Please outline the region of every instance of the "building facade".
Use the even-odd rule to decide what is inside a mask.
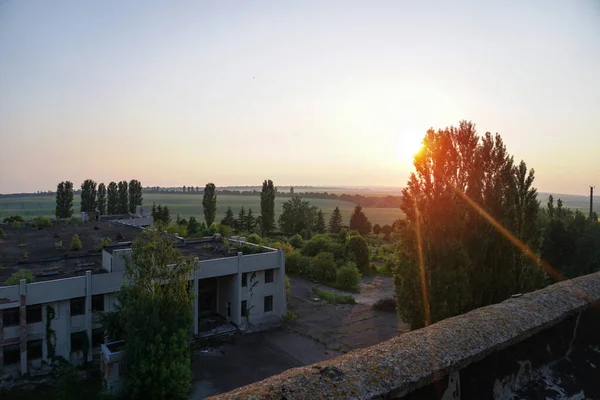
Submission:
[[[119,243],[102,249],[102,274],[83,270],[84,275],[27,284],[23,279],[19,285],[0,287],[0,376],[13,376],[43,372],[45,363],[59,356],[74,363],[88,362],[99,356],[105,337],[99,318],[101,312],[114,310],[117,296],[123,281],[125,260],[131,253],[130,243]],[[287,311],[284,262],[284,253],[280,250],[262,247],[257,254],[244,254],[233,248],[234,254],[216,254],[206,257],[206,248],[212,246],[206,239],[180,245],[183,254],[193,256],[198,253],[197,261],[198,267],[191,280],[194,293],[193,311],[194,323],[191,334],[202,335],[203,320],[217,316],[224,321],[242,329],[249,323],[255,325],[280,323]]]

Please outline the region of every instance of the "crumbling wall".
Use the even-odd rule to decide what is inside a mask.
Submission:
[[[372,347],[357,350],[337,358],[309,366],[291,369],[281,374],[215,397],[223,399],[334,399],[338,398],[383,399],[393,398],[416,399],[497,399],[508,398],[512,392],[526,385],[533,372],[542,366],[558,362],[600,344],[600,272],[553,285],[544,289],[507,300],[501,303],[478,309],[402,335]],[[577,365],[577,369],[596,368],[589,365]],[[594,382],[586,382],[592,390],[596,387]],[[600,363],[595,375],[600,374]]]

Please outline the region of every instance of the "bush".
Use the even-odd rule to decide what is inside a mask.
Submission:
[[[16,221],[19,222],[25,222],[24,218],[23,217],[19,215],[14,215],[16,216],[11,216],[4,218],[3,222],[6,223],[12,223]]]
[[[335,280],[336,276],[337,270],[334,257],[332,253],[328,252],[319,252],[311,261],[310,266],[307,274],[309,278],[317,281],[326,282],[330,282]]]
[[[302,256],[300,252],[296,250],[297,251],[293,251],[288,255],[286,255],[285,264],[285,269],[287,273],[294,274],[306,274],[310,266],[310,258]]]
[[[337,244],[329,235],[325,234],[317,234],[312,237],[309,241],[305,242],[304,246],[301,251],[303,255],[312,257],[316,256],[319,252],[332,252],[337,245]]]
[[[270,243],[270,247],[276,248],[278,249],[282,249],[287,257],[288,256],[293,252],[294,252],[294,249],[292,245],[288,243],[278,241],[271,244]]]
[[[19,229],[21,225],[20,222],[15,220],[15,221],[12,222],[11,227],[14,229]]]
[[[73,236],[70,245],[70,249],[76,251],[74,250],[78,250],[82,249],[82,243],[80,237],[76,234],[74,235]]]
[[[359,236],[351,236],[348,241],[346,248],[346,253],[349,260],[354,261],[359,269],[364,272],[369,269],[369,258],[370,258],[368,245],[366,241],[363,237]]]
[[[55,249],[61,249],[63,248],[62,241],[59,241],[55,242],[54,247],[55,245]]]
[[[384,298],[386,299],[381,299],[374,303],[372,307],[376,310],[380,311],[396,313],[396,300],[392,298]]]
[[[177,224],[172,224],[167,227],[167,232],[171,234],[176,234],[181,237],[186,237],[188,234],[187,228],[185,225]]]
[[[329,291],[324,290],[314,289],[313,291],[321,300],[331,304],[356,304],[354,297],[350,295],[344,295]]]
[[[261,244],[262,243],[262,239],[258,234],[252,233],[247,237],[247,241],[251,243],[257,244]]]
[[[377,235],[381,232],[381,226],[379,224],[375,224],[373,227],[373,233]]]
[[[27,283],[29,283],[33,282],[33,276],[31,271],[26,269],[21,269],[16,272],[12,274],[10,278],[8,278],[5,282],[6,285],[16,285],[20,284],[20,279],[25,279]]]
[[[232,231],[231,227],[225,225],[219,224],[217,227],[217,233],[218,233],[224,238],[228,238],[232,235]]]
[[[42,228],[50,227],[52,224],[50,218],[46,217],[36,217],[32,222],[32,224],[33,226],[41,229]]]
[[[288,240],[289,244],[293,246],[294,248],[299,249],[303,247],[304,245],[304,241],[302,237],[298,234],[297,234],[293,236]]]
[[[336,284],[339,288],[352,291],[358,291],[361,277],[361,273],[360,272],[354,263],[349,263],[344,265],[337,270],[336,279]]]

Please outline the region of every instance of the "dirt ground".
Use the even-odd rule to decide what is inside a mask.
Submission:
[[[352,294],[358,302],[354,305],[330,305],[314,301],[313,287],[349,294],[298,278],[290,277],[291,289],[291,310],[298,316],[283,329],[241,336],[210,351],[198,351],[193,355],[192,370],[194,379],[190,399],[198,400],[213,395],[226,392],[282,372],[287,369],[315,363],[335,357],[349,351],[379,343],[409,330],[409,326],[398,320],[396,314],[372,310],[372,304],[381,298],[393,296],[393,283],[390,277],[375,276],[362,278],[360,294]]]

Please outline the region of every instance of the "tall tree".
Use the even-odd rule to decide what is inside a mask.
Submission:
[[[97,196],[98,202],[98,208],[100,215],[105,215],[106,213],[106,206],[107,206],[106,202],[107,200],[106,195],[107,195],[106,191],[106,187],[104,183],[100,183],[98,186]]]
[[[325,233],[326,231],[326,227],[324,215],[322,210],[318,209],[316,216],[316,219],[315,224],[313,228],[313,232],[318,233]]]
[[[214,183],[207,183],[204,190],[203,203],[202,201],[203,207],[204,215],[207,226],[211,226],[215,220],[216,216],[217,201],[216,188]]]
[[[118,189],[118,185],[113,181],[109,183],[107,190],[107,215],[114,215],[119,213],[119,209],[118,202],[119,204]]]
[[[97,202],[97,186],[96,182],[91,179],[86,179],[81,186],[81,202],[80,204],[81,208],[81,212],[92,212],[96,210]]]
[[[241,232],[246,230],[246,215],[245,211],[244,206],[242,206],[238,215],[238,218],[236,222],[236,226],[237,230]]]
[[[338,206],[336,206],[330,218],[329,225],[329,229],[330,233],[335,234],[339,233],[343,225],[343,222],[341,213]]]
[[[182,192],[185,193],[186,193],[187,189],[185,185],[182,187]]]
[[[251,208],[248,208],[248,213],[246,217],[246,231],[250,233],[254,233],[255,232],[256,224],[256,219],[253,214]]]
[[[513,294],[527,292],[540,287],[545,277],[534,254],[538,254],[540,242],[537,193],[533,186],[534,174],[523,162],[515,166],[500,136],[487,133],[482,137],[477,136],[474,124],[462,120],[459,126],[436,131],[429,129],[423,142],[423,149],[414,158],[415,170],[403,191],[401,208],[406,216],[405,222],[396,226],[399,237],[399,262],[394,275],[399,315],[415,328],[486,305],[504,300]],[[514,238],[523,246],[514,246]],[[524,252],[523,247],[530,249]]]
[[[310,202],[301,199],[299,196],[295,195],[287,201],[283,203],[283,211],[279,218],[279,222],[280,230],[285,234],[290,236],[303,231],[307,231],[308,237],[312,232],[312,227],[313,227],[317,217],[317,207],[311,207]]]
[[[133,399],[186,399],[190,388],[191,376],[190,372],[191,356],[189,344],[189,333],[193,324],[192,308],[193,294],[188,288],[188,277],[193,273],[195,266],[193,259],[183,257],[168,237],[163,236],[156,230],[144,230],[134,241],[132,247],[131,259],[126,262],[125,278],[120,294],[121,309],[125,344],[125,360],[127,364],[125,384],[126,397]]]
[[[263,234],[267,234],[271,232],[275,227],[275,199],[276,189],[273,184],[272,180],[265,180],[262,185],[261,198],[261,212],[262,230]]]
[[[128,194],[128,185],[127,181],[120,181],[118,184],[118,214],[127,214],[129,209]]]
[[[129,196],[128,200],[129,204],[129,213],[136,213],[136,206],[141,205],[143,200],[142,191],[142,185],[140,181],[134,179],[129,182],[129,186],[128,188],[129,192]]]
[[[57,218],[70,218],[73,214],[73,183],[69,181],[63,181],[57,185],[56,200],[56,205],[55,214]]]
[[[362,210],[362,208],[360,205],[356,205],[353,215],[351,217],[349,226],[350,230],[354,230],[358,231],[362,236],[371,232],[371,224],[370,222]]]
[[[235,226],[236,222],[231,206],[229,206],[225,214],[225,216],[221,221],[221,225],[224,225],[229,227],[232,228]]]

